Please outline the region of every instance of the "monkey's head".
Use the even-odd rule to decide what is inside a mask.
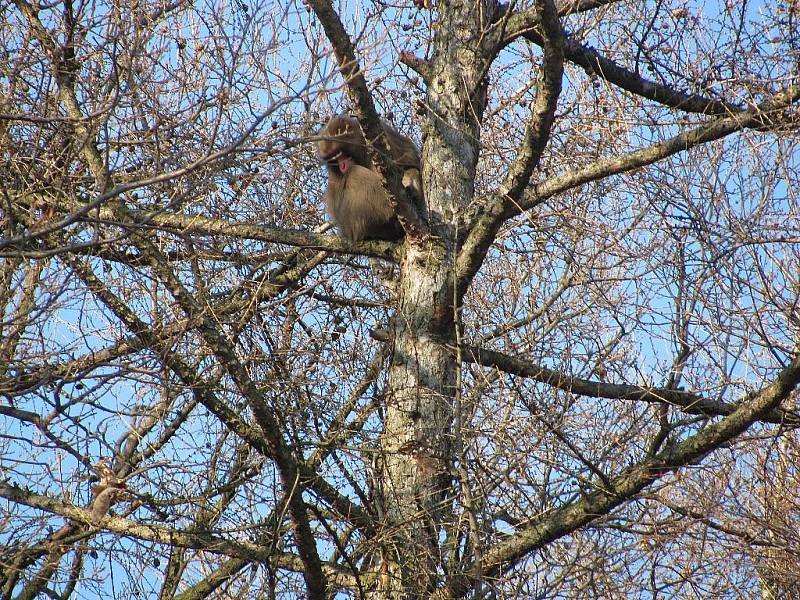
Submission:
[[[336,115],[321,129],[318,135],[322,138],[317,143],[319,154],[323,162],[325,162],[329,169],[341,175],[346,174],[355,164],[371,169],[371,162],[368,157],[366,143],[355,118],[345,115]]]

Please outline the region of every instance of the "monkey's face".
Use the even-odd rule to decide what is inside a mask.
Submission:
[[[355,164],[352,158],[343,154],[340,154],[338,160],[338,165],[339,171],[343,174],[347,173],[354,164]]]
[[[329,138],[318,141],[317,145],[321,159],[332,171],[341,175],[347,174],[355,164],[371,169],[371,163],[367,155],[366,144],[355,119],[341,115],[332,118],[320,132],[320,135]]]
[[[338,146],[334,146],[333,152],[322,156],[324,162],[331,167],[337,170],[341,175],[345,175],[352,167],[355,163],[354,159]]]

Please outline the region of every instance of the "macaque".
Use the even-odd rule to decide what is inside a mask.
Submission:
[[[369,240],[400,240],[404,232],[391,206],[378,174],[373,168],[364,137],[355,118],[347,115],[336,115],[319,132],[318,151],[328,170],[328,186],[326,194],[327,210],[344,238],[350,241]],[[411,139],[401,134],[386,121],[382,121],[390,147],[392,158],[397,166],[403,169],[402,183],[415,201],[423,202],[423,197],[420,172],[421,166],[419,151]]]

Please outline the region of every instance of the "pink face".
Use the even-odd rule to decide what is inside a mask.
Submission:
[[[346,174],[354,164],[354,162],[352,158],[346,155],[339,153],[341,154],[337,157],[338,167],[341,174]]]
[[[344,152],[338,150],[338,152],[324,157],[325,162],[330,165],[336,165],[339,171],[342,175],[346,174],[355,164],[354,160]]]

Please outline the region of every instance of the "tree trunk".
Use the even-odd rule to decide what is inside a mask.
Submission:
[[[436,584],[435,575],[439,572],[438,531],[450,478],[452,404],[455,367],[453,353],[442,345],[441,338],[452,333],[452,315],[437,314],[437,307],[451,306],[450,263],[442,247],[433,246],[429,248],[410,247],[405,257],[396,324],[395,343],[386,402],[385,426],[381,441],[380,489],[385,531],[390,542],[382,547],[380,597],[402,598],[423,595]]]
[[[456,365],[454,353],[444,343],[454,339],[456,310],[462,300],[456,296],[453,277],[458,235],[456,219],[473,199],[475,170],[479,144],[479,122],[486,100],[485,59],[478,55],[480,33],[485,28],[492,11],[478,3],[440,5],[440,33],[431,65],[426,104],[430,109],[424,121],[423,176],[432,235],[422,240],[409,240],[402,263],[398,308],[395,320],[394,350],[387,393],[384,431],[381,438],[378,499],[384,521],[379,561],[381,566],[375,598],[422,598],[441,585],[446,556],[439,543],[441,525],[452,521],[451,488],[453,477],[453,406]]]

